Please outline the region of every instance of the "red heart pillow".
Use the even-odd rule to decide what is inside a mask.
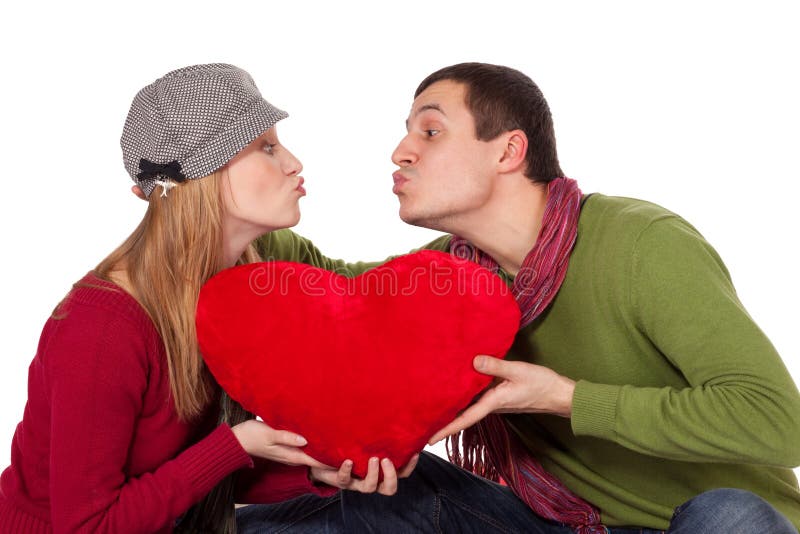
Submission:
[[[196,322],[200,347],[211,373],[232,398],[275,428],[296,431],[309,441],[304,451],[321,462],[337,467],[347,458],[354,461],[354,473],[364,477],[369,457],[389,457],[398,468],[424,447],[431,435],[453,419],[491,380],[473,370],[472,361],[477,353],[504,357],[518,329],[520,314],[513,296],[501,279],[475,264],[441,252],[427,250],[394,259],[353,279],[307,265],[281,261],[242,265],[221,272],[208,281],[200,293]]]

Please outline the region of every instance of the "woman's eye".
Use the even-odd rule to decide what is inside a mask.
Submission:
[[[424,131],[428,137],[432,137],[438,134],[439,132],[439,130],[433,129],[428,129]]]
[[[267,154],[272,155],[274,152],[274,147],[277,145],[273,144],[266,144],[263,149]]]

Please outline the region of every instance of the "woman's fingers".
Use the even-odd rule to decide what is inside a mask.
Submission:
[[[296,447],[301,447],[307,445],[307,440],[303,437],[296,433],[284,430],[280,430],[270,429],[271,433],[271,440],[273,443]]]
[[[346,459],[342,464],[340,468],[337,473],[337,477],[338,487],[339,487],[344,489],[348,487],[352,480],[352,472],[353,464],[352,460]]]
[[[403,468],[398,474],[398,478],[406,478],[411,475],[417,464],[419,459],[419,454],[415,454]]]
[[[416,466],[419,455],[414,455],[399,475],[392,462],[387,457],[380,461],[375,456],[369,459],[366,476],[362,479],[354,478],[352,472],[354,463],[350,460],[345,460],[338,470],[325,466],[318,468],[314,466],[311,470],[312,479],[341,489],[369,493],[376,492],[386,496],[394,495],[397,491],[399,478],[408,476]],[[379,476],[382,471],[384,479],[379,483]]]
[[[288,465],[305,465],[310,467],[314,467],[332,469],[331,467],[320,462],[307,454],[297,447],[282,445],[270,445],[265,448],[264,454],[261,454],[262,457]]]
[[[385,495],[393,495],[397,490],[397,473],[393,464],[388,458],[384,458],[380,463],[383,474],[383,480],[377,489],[378,493]]]
[[[377,487],[380,467],[378,457],[373,457],[369,459],[367,473],[364,479],[360,482],[358,490],[368,494],[376,491]]]

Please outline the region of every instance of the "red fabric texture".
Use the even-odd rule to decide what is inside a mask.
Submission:
[[[217,274],[201,290],[197,314],[197,329],[201,350],[211,372],[230,396],[275,428],[295,431],[307,439],[306,453],[329,465],[338,467],[346,458],[354,461],[354,473],[364,476],[369,456],[388,457],[399,468],[424,447],[429,437],[455,417],[491,380],[473,370],[472,362],[477,353],[503,357],[513,341],[521,315],[509,288],[495,275],[475,264],[441,252],[427,250],[395,259],[352,279],[308,265],[289,262],[270,262],[237,266]]]

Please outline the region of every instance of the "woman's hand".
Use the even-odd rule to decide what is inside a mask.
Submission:
[[[289,465],[306,465],[313,468],[332,468],[314,459],[300,449],[308,443],[302,436],[288,431],[275,430],[263,422],[252,419],[231,427],[232,431],[241,445],[248,454]]]
[[[398,478],[406,478],[411,474],[416,466],[419,457],[417,453],[409,461],[403,469],[398,473],[390,460],[386,458],[379,462],[377,457],[370,458],[368,465],[368,472],[364,479],[352,478],[353,461],[346,459],[338,470],[328,467],[310,467],[310,477],[313,482],[322,483],[342,489],[356,491],[363,493],[371,493],[376,492],[383,495],[393,495],[397,490]],[[383,480],[379,483],[379,469],[383,470]]]

